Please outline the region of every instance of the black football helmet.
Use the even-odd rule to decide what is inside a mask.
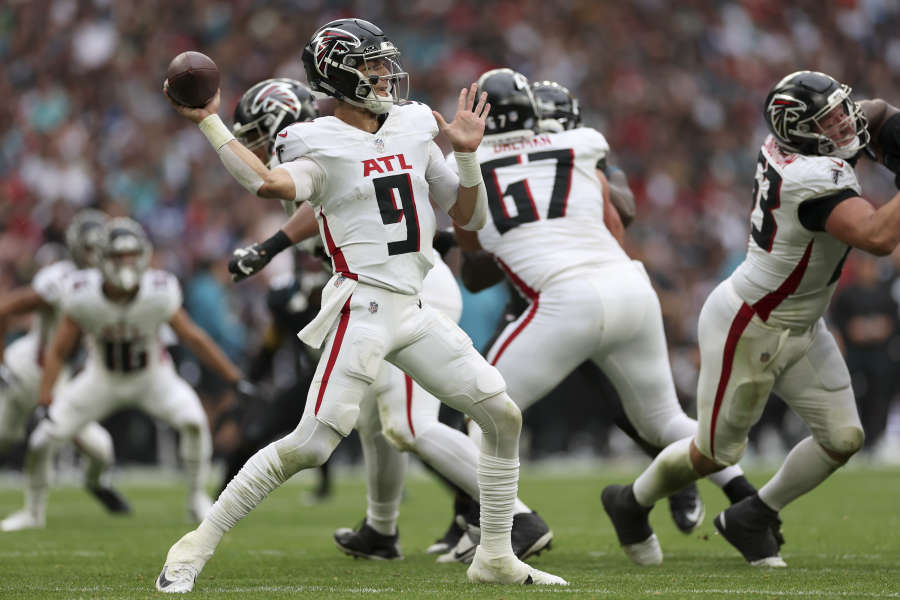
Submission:
[[[234,111],[232,132],[247,148],[252,150],[266,144],[267,154],[271,155],[277,133],[292,123],[312,120],[320,115],[314,98],[309,88],[297,80],[285,78],[265,79],[250,88],[243,94]]]
[[[581,112],[578,100],[574,98],[567,88],[558,83],[546,80],[532,83],[531,87],[538,111],[538,129],[545,131],[557,131],[573,129],[581,125]]]
[[[382,30],[372,23],[361,19],[352,18],[332,21],[317,30],[303,50],[302,60],[310,87],[315,90],[378,114],[386,114],[394,103],[406,100],[409,88],[409,76],[403,70],[399,61],[400,52]],[[375,92],[381,82],[386,82],[387,95],[381,95]]]
[[[481,75],[477,83],[479,98],[482,92],[488,92],[487,100],[491,105],[490,112],[486,119],[485,134],[496,134],[515,130],[534,129],[537,123],[537,109],[533,95],[527,79],[524,75],[508,68],[500,68],[488,71]]]
[[[75,214],[66,230],[65,239],[70,254],[77,267],[81,269],[97,266],[100,256],[102,241],[102,229],[108,218],[106,214],[99,210],[89,208],[80,210]]]
[[[764,116],[768,127],[780,146],[791,152],[812,155],[832,156],[848,159],[855,155],[868,144],[870,137],[867,127],[867,121],[859,106],[850,98],[851,88],[823,73],[810,71],[798,71],[787,76],[777,83],[767,95],[764,106]]]
[[[118,217],[108,220],[102,230],[102,240],[100,268],[106,282],[123,291],[133,291],[139,286],[141,278],[149,265],[152,254],[152,246],[142,226],[134,220],[124,217]]]

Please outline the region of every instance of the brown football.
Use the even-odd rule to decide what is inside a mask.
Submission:
[[[214,96],[219,87],[220,75],[216,64],[207,56],[199,52],[187,51],[178,55],[170,62],[167,71],[168,92],[171,98],[180,104],[190,107],[197,108],[205,106]]]

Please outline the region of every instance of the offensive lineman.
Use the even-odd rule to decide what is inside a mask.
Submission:
[[[349,555],[366,558],[395,559],[402,557],[398,541],[397,522],[407,459],[401,452],[412,451],[450,483],[473,496],[478,496],[477,469],[478,449],[471,438],[437,420],[440,402],[396,367],[385,362],[363,397],[356,427],[360,436],[367,472],[367,514],[358,529],[339,528],[333,537],[339,548]],[[234,132],[237,138],[262,161],[273,155],[280,130],[288,124],[296,122],[291,95],[303,99],[298,106],[306,104],[305,86],[296,80],[278,79],[263,81],[251,87],[241,98],[236,109]],[[236,282],[261,271],[274,256],[289,246],[311,238],[320,239],[315,215],[309,203],[296,208],[292,202],[284,206],[291,217],[275,234],[263,242],[235,250],[228,266]],[[455,279],[438,252],[434,253],[434,265],[423,280],[423,300],[457,323],[462,311],[462,298]],[[517,499],[513,512],[512,546],[514,554],[522,560],[547,548],[552,540],[552,532],[542,518]],[[471,562],[476,547],[471,543],[456,560],[466,563]]]
[[[404,370],[429,392],[470,416],[485,429],[478,470],[482,510],[482,540],[467,574],[470,582],[565,584],[563,579],[532,568],[514,556],[509,539],[518,478],[518,440],[522,414],[506,394],[503,379],[474,349],[470,340],[454,323],[421,300],[422,279],[434,261],[430,243],[436,222],[428,196],[462,226],[475,231],[484,224],[486,198],[474,152],[483,135],[484,117],[489,109],[483,98],[475,105],[475,86],[461,90],[456,115],[449,125],[439,114],[418,103],[405,101],[408,80],[398,61],[399,51],[377,26],[359,19],[340,19],[318,29],[301,55],[311,88],[338,98],[334,116],[296,124],[282,131],[276,151],[280,165],[271,170],[234,138],[218,117],[219,94],[202,110],[176,106],[178,113],[198,123],[230,173],[254,195],[312,204],[336,274],[324,289],[321,313],[298,335],[315,348],[325,343],[303,417],[295,431],[254,455],[224,491],[199,527],[185,535],[171,548],[156,585],[161,592],[188,592],[225,532],[296,471],[323,463],[356,422],[362,397],[385,359]],[[450,140],[462,166],[459,179],[449,171],[433,139],[440,129]]]
[[[28,333],[14,342],[3,352],[0,367],[0,452],[4,452],[24,437],[27,419],[36,410],[45,346],[52,338],[59,319],[66,279],[76,270],[97,265],[100,233],[108,215],[95,209],[84,209],[75,214],[66,231],[66,242],[71,258],[50,264],[37,272],[30,285],[13,291],[0,298],[0,325],[9,315],[33,311],[37,317]],[[85,483],[86,487],[111,513],[126,513],[131,510],[124,498],[100,477],[114,461],[114,449],[110,434],[96,422],[90,422],[74,435],[73,442],[89,459]],[[0,521],[0,532],[43,527],[45,510],[26,487],[25,507]],[[64,366],[61,381],[69,379],[69,368]],[[3,337],[0,329],[0,346]]]
[[[200,520],[212,504],[204,489],[212,451],[207,417],[194,390],[178,376],[159,339],[161,325],[168,323],[186,346],[235,386],[241,381],[241,373],[203,330],[196,326],[181,306],[181,291],[177,280],[171,273],[147,268],[152,251],[149,241],[140,225],[128,218],[114,218],[105,223],[101,237],[100,268],[77,271],[68,278],[62,297],[62,315],[55,335],[46,352],[38,402],[49,407],[47,417],[40,422],[29,439],[26,497],[31,496],[43,522],[47,499],[49,474],[54,451],[88,423],[100,419],[125,406],[136,406],[177,429],[181,435],[180,451],[188,476],[187,509],[194,519]],[[86,337],[89,349],[86,367],[54,396],[54,384],[81,334]]]
[[[610,202],[608,182],[597,166],[610,150],[604,136],[589,126],[552,133],[533,133],[538,114],[526,77],[505,67],[488,71],[479,78],[478,88],[485,91],[494,108],[487,121],[485,138],[477,152],[488,191],[489,223],[477,233],[456,229],[461,249],[468,252],[487,250],[530,304],[529,309],[504,329],[487,352],[487,359],[501,371],[522,411],[545,396],[584,361],[591,360],[608,377],[619,397],[624,411],[640,438],[657,449],[694,431],[696,425],[679,406],[670,370],[659,302],[641,263],[630,260],[611,232],[618,214]],[[730,496],[744,497],[755,491],[736,465],[712,479]],[[534,348],[541,348],[539,361],[535,359]]]
[[[861,106],[851,99],[849,87],[820,72],[800,71],[787,76],[772,87],[762,108],[770,133],[760,149],[753,192],[754,198],[747,257],[734,273],[713,290],[703,306],[698,325],[701,365],[698,387],[698,427],[693,433],[665,448],[632,485],[606,487],[602,500],[625,550],[638,545],[661,558],[662,554],[647,517],[655,502],[670,491],[738,461],[746,448],[748,430],[759,419],[772,390],[802,417],[813,433],[792,448],[778,472],[755,494],[726,509],[713,520],[718,531],[754,566],[784,567],[779,540],[772,531],[784,506],[816,487],[860,449],[864,439],[846,364],[823,319],[849,250],[854,246],[879,256],[891,253],[900,241],[900,193],[876,210],[861,194],[854,166],[870,140],[866,114],[886,166],[895,171],[900,167],[900,116],[882,100],[863,101]]]

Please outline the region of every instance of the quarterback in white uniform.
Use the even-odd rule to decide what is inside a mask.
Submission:
[[[0,324],[10,315],[33,311],[36,315],[31,329],[5,349],[0,371],[0,452],[4,452],[24,437],[26,432],[26,422],[36,409],[43,361],[42,353],[53,336],[60,317],[60,309],[67,278],[78,269],[96,265],[100,232],[107,217],[104,212],[86,208],[75,215],[66,232],[66,242],[72,260],[61,260],[44,267],[36,273],[30,285],[13,291],[0,298]],[[128,504],[117,491],[101,480],[101,475],[114,461],[113,442],[108,432],[96,422],[90,422],[74,435],[73,441],[89,460],[85,483],[88,490],[113,513],[126,513],[130,510]],[[36,498],[26,494],[25,508],[0,521],[0,530],[8,531],[44,526],[43,512],[35,504]],[[60,383],[67,381],[70,376],[67,365],[61,374]]]
[[[298,335],[315,348],[324,345],[302,419],[295,431],[254,455],[225,489],[200,526],[180,539],[170,550],[156,586],[161,592],[188,592],[222,536],[270,492],[297,471],[321,464],[357,422],[361,400],[386,360],[402,369],[432,394],[465,413],[486,428],[479,461],[482,539],[467,575],[472,582],[564,584],[564,580],[532,568],[514,557],[510,537],[518,476],[518,440],[522,414],[507,395],[502,377],[475,350],[470,339],[450,319],[421,301],[422,280],[434,262],[431,243],[436,221],[429,197],[461,225],[474,230],[483,225],[486,213],[484,188],[473,152],[482,138],[487,107],[483,98],[476,104],[474,87],[461,91],[456,115],[451,123],[419,103],[403,101],[407,79],[398,62],[399,51],[377,26],[359,19],[341,19],[319,28],[305,48],[302,56],[310,87],[336,98],[335,116],[292,125],[283,131],[276,152],[280,165],[271,170],[235,139],[216,114],[218,95],[202,110],[176,106],[179,113],[198,123],[231,174],[248,190],[260,196],[312,204],[335,274],[323,291],[321,313]],[[434,140],[440,129],[449,139],[465,165],[459,178],[449,171]]]
[[[876,211],[863,197],[853,166],[871,138],[863,111],[868,112],[873,132],[880,130],[879,146],[900,156],[899,118],[885,119],[887,111],[897,112],[881,100],[867,101],[861,107],[850,98],[850,89],[821,72],[797,71],[774,85],[764,103],[764,116],[771,132],[760,149],[753,191],[754,201],[746,260],[710,294],[701,312],[697,329],[702,363],[698,385],[698,431],[666,448],[631,486],[608,486],[602,497],[624,548],[643,545],[647,551],[661,552],[646,517],[659,498],[695,479],[737,462],[745,450],[749,428],[759,419],[770,393],[774,391],[803,418],[813,434],[793,447],[780,470],[758,492],[718,514],[714,526],[753,565],[786,566],[779,554],[778,514],[784,506],[817,486],[862,447],[863,435],[845,361],[822,318],[839,279],[843,262],[852,246],[880,255],[891,253],[900,239],[900,193]]]
[[[478,496],[477,469],[478,449],[473,440],[438,420],[440,401],[395,366],[385,362],[362,400],[356,427],[360,437],[367,470],[367,508],[365,518],[358,529],[341,528],[335,532],[335,542],[342,551],[356,557],[386,559],[402,558],[398,542],[397,522],[407,459],[401,452],[412,451],[455,486],[474,497]],[[248,89],[239,101],[233,129],[237,138],[263,161],[273,155],[281,129],[293,122],[312,120],[315,108],[297,111],[292,106],[303,106],[305,101],[277,102],[279,96],[305,98],[303,83],[292,80],[264,80]],[[282,250],[311,238],[321,240],[314,210],[307,202],[295,210],[294,203],[285,203],[290,219],[272,236],[264,241],[234,251],[229,267],[236,282],[257,273]],[[423,281],[422,302],[437,309],[456,323],[462,313],[462,297],[453,274],[435,250],[433,267]],[[540,517],[517,499],[514,514],[512,536],[514,553],[522,560],[550,545],[553,533]],[[470,561],[476,546],[470,543],[457,554],[439,558],[438,562]],[[294,119],[297,113],[311,114],[309,118]],[[263,104],[255,100],[262,95],[269,101]]]
[[[240,381],[241,372],[202,330],[195,325],[181,306],[182,299],[179,283],[171,273],[147,268],[151,252],[150,244],[139,224],[127,218],[114,218],[105,223],[102,233],[100,268],[77,271],[67,279],[62,301],[62,316],[55,336],[47,349],[38,402],[49,407],[47,418],[40,422],[29,439],[26,492],[42,523],[46,509],[49,473],[54,450],[84,428],[87,423],[102,419],[123,407],[135,406],[176,428],[181,436],[181,454],[188,476],[188,512],[198,521],[212,504],[204,490],[211,454],[211,440],[206,415],[194,390],[177,375],[160,339],[160,329],[167,322],[183,342],[202,360],[222,374],[226,381],[236,384]],[[54,394],[54,386],[65,363],[81,333],[87,339],[88,355],[84,370]]]

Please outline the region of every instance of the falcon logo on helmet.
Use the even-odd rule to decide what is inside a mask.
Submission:
[[[769,121],[777,136],[784,139],[789,139],[790,131],[797,123],[806,109],[805,103],[786,95],[774,95],[768,106],[767,110]]]
[[[316,70],[324,77],[329,77],[328,70],[329,64],[338,67],[341,63],[341,59],[335,60],[333,55],[346,55],[352,49],[358,48],[360,44],[360,39],[351,33],[339,29],[327,28],[316,34],[311,43],[314,47]]]
[[[293,115],[295,119],[300,119],[301,104],[299,99],[290,86],[284,83],[276,81],[262,89],[256,96],[251,106],[251,112],[255,114],[260,111],[271,112],[280,109],[284,110]]]

